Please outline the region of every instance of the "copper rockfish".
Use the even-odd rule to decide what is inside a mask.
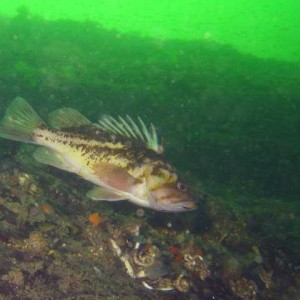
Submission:
[[[148,129],[139,117],[136,123],[128,115],[126,118],[105,116],[96,124],[92,123],[79,112],[71,108],[63,108],[52,112],[49,116],[49,128],[25,100],[18,97],[10,105],[0,125],[0,136],[7,139],[41,145],[33,154],[35,159],[40,162],[66,171],[75,173],[97,186],[87,193],[88,197],[94,200],[118,201],[127,199],[137,205],[161,211],[172,211],[177,212],[196,209],[194,197],[189,193],[185,184],[179,180],[174,168],[162,159],[162,148],[158,143],[157,135],[153,125]]]

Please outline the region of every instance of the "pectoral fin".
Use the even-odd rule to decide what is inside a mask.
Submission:
[[[93,189],[89,191],[88,190],[87,197],[93,200],[98,200],[115,201],[126,200],[123,195],[119,194],[116,193],[103,187],[97,187]]]
[[[104,185],[107,185],[115,189],[125,192],[130,192],[131,187],[136,183],[136,179],[130,175],[127,171],[118,166],[112,164],[106,163],[98,163],[94,168],[94,173]]]
[[[33,154],[33,157],[39,162],[48,165],[50,165],[59,169],[64,170],[70,172],[77,172],[77,170],[71,165],[59,154],[54,151],[51,150],[43,147],[39,147]]]

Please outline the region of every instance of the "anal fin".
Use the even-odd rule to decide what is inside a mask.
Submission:
[[[123,195],[122,195],[110,190],[103,187],[95,187],[95,188],[87,192],[87,197],[93,200],[98,200],[115,201],[126,200]]]
[[[48,165],[52,166],[56,168],[70,172],[76,172],[75,168],[66,161],[64,159],[61,155],[49,149],[43,147],[40,147],[33,153],[33,157],[39,162]]]

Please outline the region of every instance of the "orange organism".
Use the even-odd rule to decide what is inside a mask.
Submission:
[[[52,206],[48,204],[43,204],[41,207],[41,209],[44,213],[49,214],[53,212],[54,210]]]
[[[102,223],[103,221],[103,217],[98,213],[93,213],[89,215],[88,218],[89,222],[95,227]]]

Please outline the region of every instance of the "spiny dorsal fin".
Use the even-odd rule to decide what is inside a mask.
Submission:
[[[139,124],[133,121],[133,120],[128,114],[125,119],[118,115],[118,119],[114,118],[110,116],[106,116],[102,117],[99,121],[100,129],[117,134],[119,134],[129,138],[133,138],[137,140],[144,142],[148,148],[153,150],[158,153],[162,153],[163,149],[161,145],[159,145],[157,136],[155,128],[153,124],[150,125],[150,129],[148,129],[142,119],[138,117]]]
[[[77,127],[91,125],[93,124],[77,110],[72,108],[62,108],[57,110],[56,110],[49,114],[49,124],[54,128],[62,128]]]

